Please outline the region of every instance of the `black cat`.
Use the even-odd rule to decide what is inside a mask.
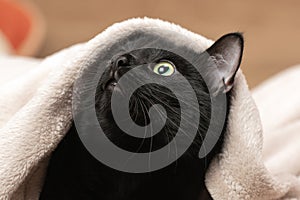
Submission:
[[[213,149],[209,152],[205,158],[199,159],[198,154],[207,130],[211,114],[211,105],[210,94],[205,82],[197,70],[183,58],[171,52],[159,49],[147,48],[132,51],[112,58],[111,63],[105,71],[99,82],[95,99],[98,120],[106,136],[116,145],[130,152],[142,153],[155,151],[168,144],[174,137],[177,132],[181,120],[185,120],[180,111],[181,107],[175,95],[167,88],[154,83],[144,85],[136,90],[130,99],[129,111],[132,119],[137,125],[144,126],[150,123],[148,112],[150,107],[155,104],[160,104],[165,108],[167,116],[166,123],[162,130],[151,138],[140,139],[126,134],[116,125],[111,108],[111,100],[112,92],[117,88],[120,92],[120,99],[127,89],[118,84],[118,81],[125,73],[139,65],[145,65],[144,73],[139,76],[148,76],[162,79],[169,83],[173,83],[180,89],[183,83],[177,78],[178,73],[182,74],[189,82],[196,94],[201,114],[197,135],[186,152],[170,165],[159,170],[145,173],[130,173],[118,171],[107,166],[98,161],[86,150],[79,137],[74,123],[69,131],[52,155],[49,165],[43,189],[40,196],[40,200],[70,200],[78,199],[89,200],[151,200],[155,199],[170,200],[188,200],[211,199],[204,183],[205,173],[212,158],[221,150],[226,126],[226,121],[221,136]],[[238,33],[231,33],[220,38],[206,51],[199,55],[199,59],[203,59],[201,69],[208,70],[203,74],[207,74],[217,87],[221,89],[216,92],[227,93],[227,106],[230,107],[230,90],[233,84],[234,78],[240,64],[243,50],[243,37]],[[210,68],[211,62],[204,60],[208,58],[204,54],[209,55],[216,63],[217,69],[212,71]],[[218,73],[223,79],[215,80],[217,76],[212,73]],[[177,148],[181,148],[180,140]],[[182,95],[186,95],[184,90]],[[188,102],[183,102],[188,106]]]

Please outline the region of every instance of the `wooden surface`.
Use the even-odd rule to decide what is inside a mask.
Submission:
[[[254,86],[271,75],[279,71],[292,65],[300,63],[299,49],[300,43],[300,0],[294,0],[277,1],[267,0],[255,0],[249,1],[233,0],[219,1],[213,0],[209,1],[199,0],[151,0],[147,1],[139,0],[122,0],[118,1],[114,0],[107,1],[101,0],[30,0],[37,4],[40,8],[45,17],[47,25],[47,33],[46,40],[38,56],[43,57],[72,44],[85,41],[91,38],[112,24],[130,18],[147,16],[171,21],[200,34],[212,39],[216,39],[223,34],[230,32],[239,31],[243,32],[246,40],[244,56],[242,64],[242,68],[247,77],[250,87]]]

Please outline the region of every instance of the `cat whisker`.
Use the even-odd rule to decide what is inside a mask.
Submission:
[[[175,168],[177,167],[178,153],[176,140],[177,139],[173,138],[174,139],[175,147]],[[160,109],[155,108],[156,110],[163,119],[163,115],[165,119],[166,117],[167,119],[167,116],[159,110]],[[149,103],[153,105],[155,103],[149,99],[146,99]],[[170,154],[170,145],[168,145],[168,158]],[[166,134],[168,139],[168,144],[170,141],[170,139],[168,134]],[[168,126],[164,127],[166,128],[171,132],[170,128]]]
[[[136,151],[137,152],[132,152],[131,156],[129,157],[125,163],[125,165],[128,161],[129,163],[129,160],[137,154],[138,154],[144,143],[146,135],[147,127],[146,127],[143,139],[141,143]],[[144,118],[144,120],[146,116],[145,113],[143,104],[143,100],[142,102],[137,96],[137,100],[136,98],[137,101],[135,101],[135,105],[136,103],[135,108],[137,108],[139,103],[140,107],[141,106]],[[135,122],[138,116],[139,109],[136,109],[137,114],[135,116]]]
[[[195,144],[200,147],[201,147],[202,143],[202,142],[196,140],[195,140],[180,127],[177,126],[179,125],[176,125],[170,118],[169,121],[173,126],[177,127],[178,127],[178,129],[187,137],[188,137],[188,138],[193,140],[193,144]],[[188,120],[184,117],[182,117],[182,120],[184,120],[190,125],[195,127],[195,128],[199,127],[192,124],[191,124],[189,120]],[[154,96],[151,96],[155,99],[160,102],[165,106],[169,106],[168,105],[161,101],[161,100]],[[177,144],[175,139],[174,137],[174,141],[176,150],[176,157],[178,157],[177,146]],[[159,110],[155,108],[161,116],[162,115],[166,115],[163,113]],[[196,134],[199,134],[201,141],[205,140],[204,139],[202,135],[198,133]],[[148,101],[152,104],[154,104],[154,102],[149,99],[145,99]],[[203,147],[205,152],[206,152],[206,150],[205,146]],[[166,128],[170,129],[167,127],[166,127]],[[169,134],[168,137],[169,138]],[[169,139],[167,140],[169,141]]]
[[[141,107],[143,114],[144,120],[146,120],[146,116],[144,108],[145,110],[146,108],[144,106],[143,100],[142,102],[138,97],[137,100],[139,103],[139,104]],[[143,139],[137,151],[137,154],[142,147],[144,143],[146,135],[147,129],[147,127],[145,127],[145,131]],[[138,116],[137,114],[136,116]]]

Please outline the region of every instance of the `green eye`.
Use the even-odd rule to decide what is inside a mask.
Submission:
[[[175,66],[169,62],[163,61],[161,62],[160,62],[154,66],[153,71],[154,73],[164,76],[171,76],[175,71]]]

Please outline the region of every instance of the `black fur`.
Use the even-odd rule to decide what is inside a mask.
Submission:
[[[220,138],[211,152],[203,159],[198,159],[198,153],[206,133],[209,124],[211,104],[208,89],[203,79],[194,67],[184,59],[170,52],[156,49],[141,49],[117,56],[112,61],[101,78],[97,89],[96,100],[96,106],[98,120],[106,135],[115,145],[132,152],[149,152],[154,151],[167,144],[175,136],[180,121],[185,116],[181,116],[179,102],[171,91],[164,87],[156,84],[148,84],[138,89],[130,99],[130,114],[135,123],[146,126],[149,122],[148,109],[154,104],[159,103],[167,110],[167,121],[163,129],[153,137],[143,140],[127,135],[116,125],[111,112],[110,101],[112,92],[109,88],[110,80],[117,79],[129,70],[140,64],[149,64],[149,67],[145,67],[145,73],[139,76],[148,75],[158,77],[152,70],[153,65],[163,60],[168,60],[176,66],[176,70],[182,74],[190,83],[196,93],[200,108],[201,116],[197,135],[189,148],[177,161],[162,169],[147,173],[127,173],[118,171],[107,166],[96,160],[86,149],[80,140],[74,124],[54,152],[50,161],[44,187],[39,200],[47,200],[51,199],[60,200],[75,199],[94,200],[151,200],[155,199],[168,200],[186,200],[211,199],[204,183],[204,176],[211,159],[221,150],[226,124]],[[181,84],[176,78],[176,73],[169,77],[159,77],[167,81],[173,81],[180,90]],[[227,92],[227,107],[230,107],[230,92]],[[112,72],[118,71],[117,75],[112,76]],[[184,102],[187,107],[188,102]]]

